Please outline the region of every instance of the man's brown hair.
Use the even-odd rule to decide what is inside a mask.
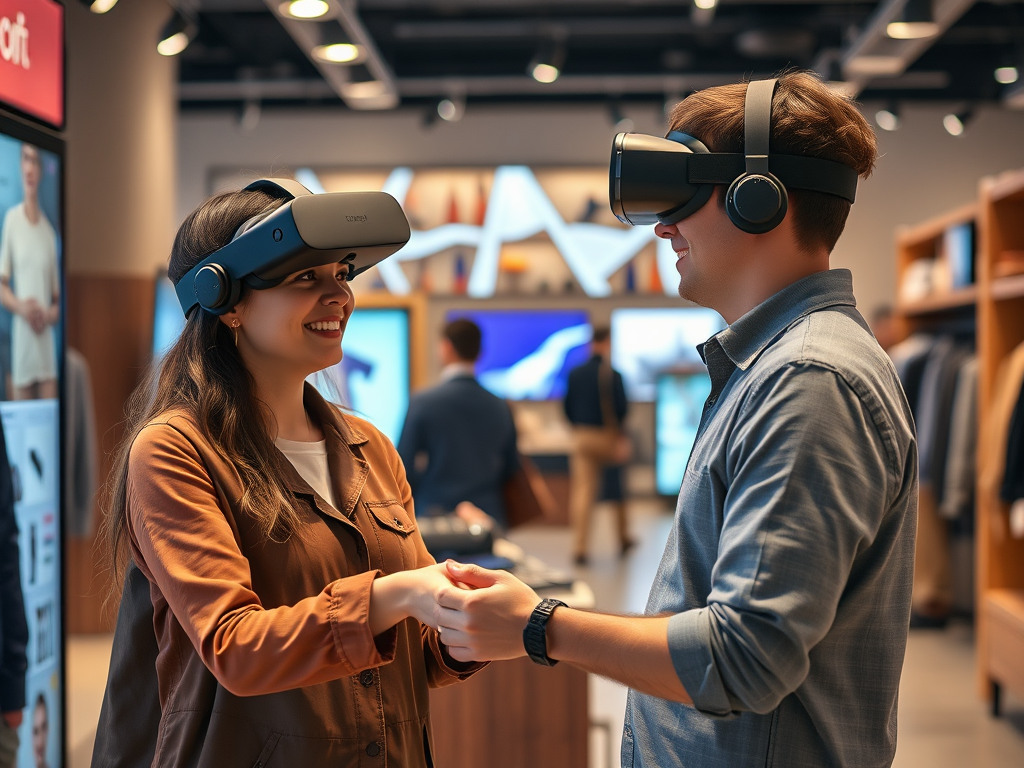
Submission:
[[[804,71],[790,71],[779,75],[772,103],[770,152],[817,157],[840,162],[852,168],[864,179],[871,174],[877,154],[876,140],[872,130],[851,100],[834,92],[813,73]],[[675,106],[669,119],[670,129],[686,133],[700,140],[713,152],[744,153],[744,107],[747,85],[740,83],[711,88],[696,92]],[[805,190],[787,189],[792,205],[795,232],[801,246],[809,251],[824,247],[831,252],[843,230],[850,210],[850,203],[836,196]],[[719,201],[723,205],[726,189],[724,185],[720,190]]]
[[[475,362],[480,354],[482,342],[482,332],[477,324],[466,318],[459,318],[450,322],[445,326],[443,335],[451,344],[460,359],[467,362]]]

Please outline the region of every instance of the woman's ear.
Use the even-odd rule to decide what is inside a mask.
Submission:
[[[241,322],[240,314],[237,307],[217,318],[229,328],[237,328]]]

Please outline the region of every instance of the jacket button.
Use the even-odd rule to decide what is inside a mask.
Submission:
[[[376,742],[372,742],[367,745],[366,750],[367,755],[371,757],[375,757],[379,755],[381,749],[380,745]]]
[[[403,523],[396,517],[394,518],[393,519],[395,524],[399,529],[403,528]]]
[[[361,673],[359,678],[360,682],[363,686],[368,687],[372,686],[374,682],[374,673],[370,670],[366,670]]]

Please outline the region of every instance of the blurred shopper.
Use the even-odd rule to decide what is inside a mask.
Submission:
[[[508,404],[488,391],[476,380],[474,366],[481,352],[482,336],[480,328],[469,319],[459,318],[445,325],[440,345],[441,384],[412,396],[397,449],[406,467],[417,510],[426,515],[457,512],[473,522],[474,507],[490,516],[503,528],[507,525],[503,488],[519,468],[516,428]]]
[[[624,555],[633,544],[628,534],[628,526],[622,479],[622,466],[629,458],[630,444],[622,429],[628,406],[621,374],[610,367],[611,352],[610,333],[608,327],[596,327],[593,332],[590,359],[570,372],[563,405],[566,416],[573,427],[573,452],[570,458],[570,516],[574,530],[573,553],[575,562],[580,565],[587,563],[587,545],[592,511],[603,483],[611,486],[620,552]]]
[[[107,688],[93,765],[122,765],[152,753],[151,765],[205,768],[273,763],[288,766],[387,764],[424,768],[432,764],[429,743],[428,687],[455,683],[480,667],[453,661],[431,626],[439,587],[450,585],[443,566],[434,565],[416,528],[411,494],[400,458],[390,442],[370,424],[328,404],[304,379],[342,360],[342,337],[354,306],[347,261],[302,269],[271,289],[243,290],[239,304],[220,316],[195,308],[150,382],[141,383],[114,470],[106,536],[119,576],[131,560],[124,598],[150,600],[118,615],[133,624],[116,632],[110,681],[125,681],[127,670],[148,668],[153,676],[132,686]],[[221,194],[203,203],[179,228],[168,272],[175,283],[206,257],[286,201],[264,188]],[[156,721],[149,693],[156,687],[161,699]],[[149,592],[136,590],[138,570],[149,580]],[[139,636],[139,645],[118,646]]]
[[[0,301],[14,316],[12,327],[12,397],[19,400],[57,397],[57,373],[56,350],[53,327],[59,321],[60,303],[56,231],[39,205],[39,187],[42,174],[39,151],[30,144],[21,144],[21,166],[24,200],[7,211],[0,233]]]
[[[22,722],[26,700],[25,681],[27,666],[28,631],[21,580],[19,537],[14,507],[14,492],[3,429],[0,424],[0,768],[14,768],[19,744],[18,729]]]
[[[918,485],[917,447],[910,410],[893,367],[856,308],[849,271],[829,269],[829,255],[845,225],[850,203],[820,192],[791,190],[789,208],[776,228],[761,234],[746,233],[732,223],[725,209],[724,184],[703,205],[673,225],[659,224],[654,231],[674,246],[681,297],[718,311],[730,326],[701,347],[713,383],[679,497],[676,515],[643,619],[580,611],[546,602],[509,574],[449,563],[449,572],[479,591],[444,590],[439,629],[457,659],[505,659],[524,655],[527,642],[539,663],[559,660],[630,685],[622,743],[623,766],[699,766],[706,768],[889,766],[895,755],[897,698],[910,614]],[[772,152],[829,158],[867,177],[876,159],[876,137],[854,105],[807,72],[780,75],[772,103]],[[744,153],[745,83],[698,91],[673,108],[669,127],[699,139],[713,152]]]

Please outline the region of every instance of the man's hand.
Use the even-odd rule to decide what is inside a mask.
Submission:
[[[441,590],[438,597],[438,609],[436,619],[442,641],[454,659],[461,662],[512,659],[525,655],[522,634],[532,612],[541,600],[534,591],[510,574],[449,561],[446,564],[449,578],[458,585]]]
[[[3,718],[7,724],[12,730],[16,730],[23,722],[23,710],[16,710],[14,711],[6,712],[2,713]]]
[[[454,510],[455,515],[470,525],[475,524],[480,525],[485,528],[490,529],[495,528],[495,520],[489,515],[471,502],[463,501],[458,504]]]

